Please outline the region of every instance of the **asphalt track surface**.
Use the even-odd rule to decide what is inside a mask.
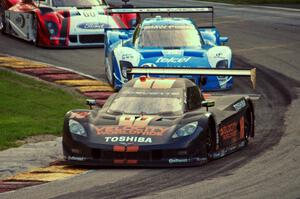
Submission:
[[[235,66],[252,66],[257,67],[257,89],[253,92],[247,79],[236,79],[235,88],[227,93],[256,93],[261,95],[261,99],[255,102],[256,110],[256,137],[246,148],[231,155],[200,167],[187,168],[159,169],[148,168],[144,169],[136,168],[95,168],[86,174],[62,181],[53,182],[39,186],[27,188],[0,195],[0,198],[128,198],[136,197],[141,198],[300,198],[300,138],[299,122],[300,118],[300,49],[300,11],[285,9],[267,8],[214,4],[216,12],[216,23],[222,34],[230,37],[230,45],[235,53]],[[0,52],[38,60],[74,69],[104,79],[103,50],[98,48],[88,49],[55,50],[37,48],[25,42],[5,36],[0,36]],[[147,1],[133,1],[140,6],[154,6],[208,5],[210,4],[183,0],[165,1],[161,0]]]

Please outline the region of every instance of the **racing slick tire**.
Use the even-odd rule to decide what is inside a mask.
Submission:
[[[0,30],[2,34],[5,34],[5,27],[6,29],[5,20],[5,16],[4,11],[1,7],[0,9]]]
[[[116,84],[115,81],[116,83],[116,78],[114,76],[114,71],[113,62],[114,52],[111,57],[111,61],[110,59],[111,63],[111,81],[108,76],[109,75],[106,75],[109,83],[110,83],[113,88],[117,91],[119,89],[115,88]],[[106,74],[109,73],[107,72],[107,68],[105,66]]]
[[[254,132],[254,114],[252,110],[250,109],[252,108],[248,108],[246,111],[245,118],[244,126],[246,146],[248,143],[248,138],[251,137],[252,132]]]
[[[207,131],[206,142],[206,148],[207,156],[208,160],[214,159],[212,157],[212,155],[216,148],[216,139],[215,135],[216,135],[215,131],[217,130],[215,130],[214,121],[211,119],[210,119]]]
[[[38,26],[38,20],[35,14],[33,14],[33,21],[32,25],[33,35],[33,39],[32,41],[35,46],[39,46],[39,41]]]
[[[106,64],[105,69],[106,78],[110,85],[114,88],[114,81],[113,70],[113,66],[112,68],[110,72],[111,72],[110,76],[111,74],[111,80],[110,78],[108,74],[109,74],[108,67],[111,67]],[[111,59],[111,64],[112,62],[112,57]]]

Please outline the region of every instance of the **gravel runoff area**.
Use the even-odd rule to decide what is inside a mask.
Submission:
[[[63,158],[62,151],[62,147],[61,143],[62,137],[46,136],[42,138],[40,137],[34,138],[36,137],[29,138],[27,143],[17,148],[11,148],[0,152],[0,179],[4,179],[11,176],[15,175],[17,173],[25,171],[38,167],[44,167],[49,165],[50,163]],[[51,139],[50,141],[46,141],[38,142],[44,139]]]

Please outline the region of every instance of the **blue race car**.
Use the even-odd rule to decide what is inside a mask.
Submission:
[[[106,75],[110,83],[115,89],[119,90],[125,82],[132,78],[138,77],[144,74],[127,75],[128,69],[132,67],[166,69],[199,69],[203,68],[208,69],[228,69],[232,68],[232,53],[230,48],[223,45],[228,41],[228,37],[221,37],[219,32],[216,27],[212,26],[207,27],[197,27],[191,18],[166,17],[157,16],[155,17],[147,18],[134,29],[107,29],[105,36],[105,65]],[[214,75],[208,76],[204,74],[159,74],[145,74],[146,75],[156,77],[182,77],[190,79],[197,85],[203,85],[203,80],[207,83],[201,88],[205,91],[209,91],[231,89],[233,82],[232,76],[228,76],[222,75],[218,76]],[[108,12],[114,13],[188,13],[212,13],[212,24],[213,26],[213,7],[185,7],[183,8],[144,8],[122,9],[112,9]]]

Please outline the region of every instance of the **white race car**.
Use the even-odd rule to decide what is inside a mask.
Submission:
[[[1,19],[0,26],[3,32],[34,43],[39,46],[52,47],[70,47],[74,46],[78,47],[83,46],[101,46],[104,42],[104,28],[129,28],[134,26],[137,22],[137,14],[133,13],[129,14],[107,14],[107,9],[112,7],[104,1],[106,0],[47,0],[43,1],[23,0],[2,0],[0,12]]]

